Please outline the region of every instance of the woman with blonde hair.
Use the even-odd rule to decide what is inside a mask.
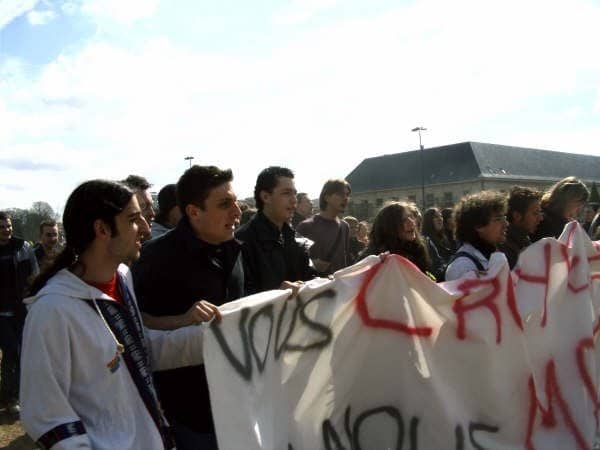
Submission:
[[[568,222],[575,220],[589,197],[589,191],[584,183],[576,177],[570,176],[559,181],[546,191],[542,197],[541,202],[541,206],[544,217],[538,227],[532,240],[535,241],[545,237],[553,237],[558,238]]]

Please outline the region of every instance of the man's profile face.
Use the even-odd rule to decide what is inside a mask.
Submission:
[[[540,204],[540,201],[536,200],[531,202],[523,215],[516,213],[512,215],[515,219],[514,223],[528,234],[533,234],[541,221],[543,216]]]
[[[2,245],[7,244],[10,240],[12,236],[12,223],[10,219],[6,219],[8,220],[0,220],[0,244]]]
[[[155,212],[151,195],[148,190],[139,190],[135,192],[135,196],[139,205],[140,210],[142,215],[145,219],[149,226],[150,226],[155,217]]]
[[[210,244],[218,245],[234,238],[234,231],[238,224],[241,217],[241,211],[237,203],[237,198],[230,182],[226,182],[212,189],[204,202],[204,207],[190,204],[186,206],[186,211],[193,229],[197,237]]]
[[[296,194],[297,194],[293,179],[288,177],[277,177],[277,184],[270,193],[265,191],[261,193],[264,204],[263,211],[270,219],[276,223],[283,223],[289,221],[293,216],[297,203]]]
[[[142,215],[136,196],[134,195],[121,213],[118,214],[115,218],[116,233],[113,234],[108,244],[108,254],[118,263],[129,263],[138,259],[140,254],[141,244],[144,236],[150,233],[150,229],[145,219]]]
[[[45,249],[51,249],[57,245],[58,241],[58,226],[44,226],[40,238],[40,242]]]

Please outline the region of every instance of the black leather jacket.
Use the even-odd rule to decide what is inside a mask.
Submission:
[[[3,245],[0,251],[0,312],[11,312],[24,317],[25,313],[25,308],[22,302],[30,283],[31,279],[39,273],[39,270],[35,254],[31,246],[27,242],[20,238],[12,237],[6,245]]]
[[[296,239],[295,231],[289,224],[285,223],[280,231],[260,210],[253,218],[236,232],[236,238],[242,242],[242,249],[246,279],[246,289],[249,294],[274,289],[278,289],[283,281],[306,281],[316,276],[316,272],[310,267],[308,249],[305,244]]]
[[[235,240],[228,241],[219,245],[212,245],[202,241],[196,237],[187,218],[185,216],[175,228],[163,235],[146,243],[142,250],[140,258],[132,267],[135,290],[140,310],[155,316],[178,315],[185,313],[196,301],[203,300],[219,305],[244,296],[244,276],[240,243]],[[214,433],[208,388],[204,366],[191,366],[171,370],[155,372],[155,380],[160,400],[169,421],[183,424],[199,433]]]

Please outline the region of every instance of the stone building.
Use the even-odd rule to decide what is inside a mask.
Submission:
[[[515,185],[533,187],[543,190],[561,178],[572,175],[581,179],[589,186],[600,183],[600,157],[543,150],[473,142],[465,142],[456,144],[369,158],[362,161],[346,178],[352,185],[352,197],[347,211],[361,220],[371,219],[385,202],[392,200],[410,201],[426,207],[434,206],[445,207],[454,205],[463,195],[483,190],[496,190],[507,192]],[[423,183],[425,187],[425,199],[421,198]]]

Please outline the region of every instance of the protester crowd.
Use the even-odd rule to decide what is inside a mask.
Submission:
[[[156,212],[149,192],[150,184],[144,177],[132,175],[120,182],[94,180],[81,184],[68,198],[63,215],[64,245],[59,245],[58,225],[53,220],[40,223],[40,241],[35,247],[12,235],[11,216],[0,212],[0,345],[2,352],[0,400],[10,413],[19,414],[29,435],[43,448],[153,449],[158,448],[217,449],[206,377],[202,360],[203,321],[220,320],[219,305],[248,295],[272,289],[288,289],[295,296],[303,283],[316,277],[327,277],[367,256],[391,253],[403,256],[434,281],[449,281],[487,271],[492,252],[503,251],[512,270],[521,252],[535,240],[559,236],[568,221],[580,219],[592,238],[600,238],[600,216],[589,208],[579,217],[590,195],[586,185],[573,176],[561,180],[544,193],[517,185],[507,194],[486,190],[466,196],[452,209],[430,208],[422,212],[414,203],[394,201],[383,205],[370,224],[345,215],[352,192],[350,184],[341,178],[324,182],[315,215],[308,194],[297,192],[293,171],[282,167],[267,167],[258,176],[254,192],[255,208],[237,201],[231,171],[211,166],[191,166],[176,182],[160,189]]]

